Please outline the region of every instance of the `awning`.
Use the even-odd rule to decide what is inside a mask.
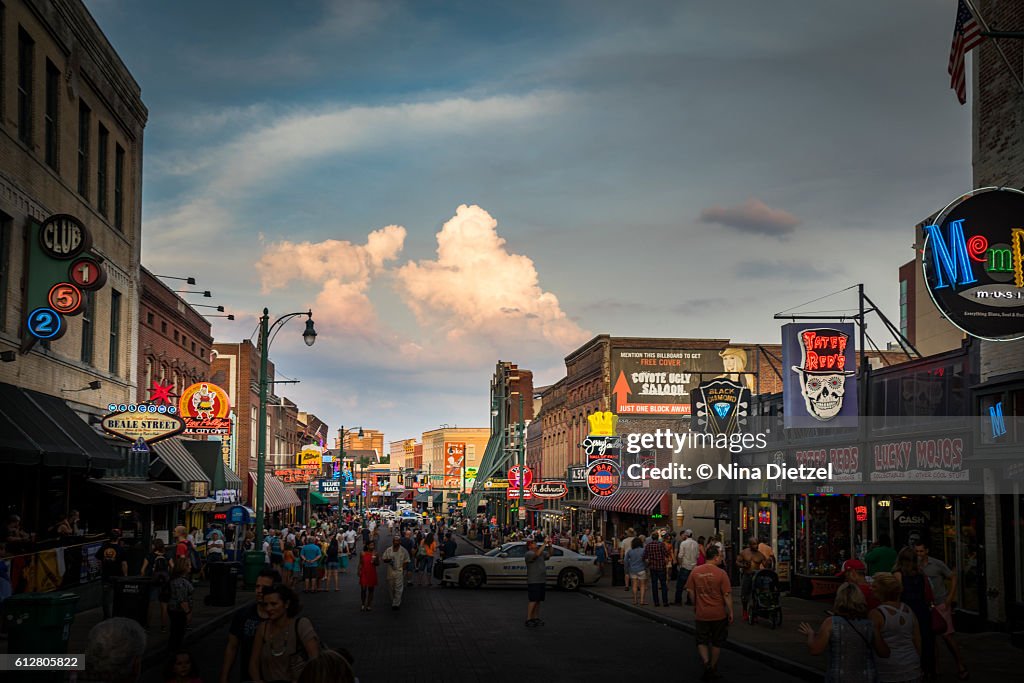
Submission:
[[[231,489],[237,491],[241,490],[241,480],[224,462],[222,454],[222,443],[218,441],[200,441],[189,439],[181,439],[180,443],[193,457],[211,483],[211,490]]]
[[[85,468],[91,466],[104,468],[125,466],[126,459],[114,449],[60,398],[0,382],[0,463],[62,467]]]
[[[294,490],[288,488],[277,478],[271,475],[264,475],[264,509],[269,512],[273,512],[293,507],[298,507],[302,504]],[[253,499],[255,502],[257,484],[256,473],[249,472],[253,487]]]
[[[408,490],[403,492],[399,499],[405,501],[410,501],[414,499],[417,494],[415,490]]]
[[[318,492],[310,490],[310,501],[311,505],[329,505],[332,503]]]
[[[591,499],[590,504],[591,509],[596,510],[611,511],[646,516],[653,514],[656,509],[660,508],[661,502],[668,492],[662,489],[621,489],[610,497],[596,497]]]
[[[428,502],[430,498],[430,492],[422,492],[417,494],[414,499],[415,502],[424,503]],[[435,502],[439,501],[443,497],[443,492],[439,492],[434,494],[434,498]]]
[[[176,478],[186,485],[192,482],[206,482],[209,488],[211,481],[187,448],[184,447],[177,436],[152,444],[152,449],[159,457],[153,464],[157,467],[157,462],[161,462],[169,468]],[[151,466],[151,476],[153,476],[153,470]]]
[[[161,484],[142,480],[136,481],[120,481],[88,480],[93,484],[115,496],[138,503],[149,505],[158,505],[185,501],[191,498],[190,494]]]
[[[193,499],[189,501],[189,511],[196,512],[210,512],[215,510],[218,505],[216,499],[207,497],[205,498]]]
[[[229,467],[225,465],[224,468],[225,484],[225,488],[241,491],[242,487],[242,481],[236,472]]]

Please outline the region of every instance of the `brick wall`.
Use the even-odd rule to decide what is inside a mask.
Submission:
[[[975,187],[995,186],[1009,186],[1024,190],[1024,94],[1009,70],[1014,69],[1018,77],[1024,77],[1024,40],[998,40],[1011,66],[1007,66],[996,48],[997,42],[989,39],[973,51],[974,96],[973,101],[973,167]],[[975,5],[992,30],[1019,31],[1024,25],[1024,4],[1016,0],[978,0]]]

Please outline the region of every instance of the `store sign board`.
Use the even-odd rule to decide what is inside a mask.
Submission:
[[[531,486],[533,479],[533,474],[532,469],[528,466],[513,465],[509,470],[507,474],[507,479],[509,484],[509,488],[519,489],[520,488],[527,489]],[[523,479],[520,484],[520,477]]]
[[[314,444],[310,444],[303,447],[296,456],[296,465],[303,467],[308,467],[317,466],[323,463],[323,457],[325,450],[321,447]]]
[[[964,461],[968,454],[970,440],[959,436],[918,439],[890,440],[871,444],[873,470],[870,475],[870,481],[921,482],[948,481],[970,481],[970,470],[964,467]]]
[[[567,472],[567,482],[569,486],[587,486],[587,467],[582,465],[573,465],[568,467]]]
[[[531,491],[536,498],[555,499],[561,498],[567,495],[568,488],[565,482],[539,482],[532,484]]]
[[[510,484],[509,479],[496,478],[492,478],[484,481],[484,488],[493,490],[508,489]]]
[[[790,462],[798,466],[804,466],[817,468],[826,467],[831,464],[833,473],[832,482],[863,482],[863,461],[860,451],[860,447],[856,445],[841,446],[799,449],[794,451]]]
[[[750,390],[739,382],[728,379],[718,378],[700,384],[694,391],[695,398],[694,405],[697,419],[695,431],[713,434],[731,434],[739,432],[746,423],[750,404]]]
[[[322,478],[317,480],[318,489],[321,495],[328,497],[340,497],[340,480]]]
[[[621,480],[621,476],[619,468],[615,463],[605,461],[596,463],[589,468],[587,476],[587,485],[593,495],[599,497],[606,497],[615,493],[619,488]]]
[[[207,382],[200,382],[187,387],[178,399],[178,408],[186,424],[186,433],[200,435],[217,435],[226,436],[231,434],[230,400],[227,394],[220,386]]]
[[[784,414],[784,428],[856,427],[858,423],[857,383],[855,378],[856,358],[854,340],[854,327],[852,323],[790,323],[782,327]]]
[[[925,284],[935,305],[951,323],[969,335],[993,341],[1006,341],[1024,338],[1024,192],[1010,188],[987,187],[975,190],[958,198],[942,210],[932,225],[925,226],[922,262]]]
[[[102,418],[101,425],[104,431],[118,438],[135,443],[140,441],[149,444],[174,436],[183,432],[185,428],[185,423],[178,415],[139,409],[147,407],[132,405],[135,411],[119,410],[109,413]]]

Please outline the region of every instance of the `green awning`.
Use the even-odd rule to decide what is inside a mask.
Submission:
[[[330,501],[316,491],[310,490],[310,501],[312,505],[331,505]]]

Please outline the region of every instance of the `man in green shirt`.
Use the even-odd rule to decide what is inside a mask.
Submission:
[[[877,572],[891,572],[896,562],[897,556],[896,552],[892,547],[891,539],[885,532],[879,535],[877,542],[867,553],[864,558],[867,568],[866,573],[869,577]]]

